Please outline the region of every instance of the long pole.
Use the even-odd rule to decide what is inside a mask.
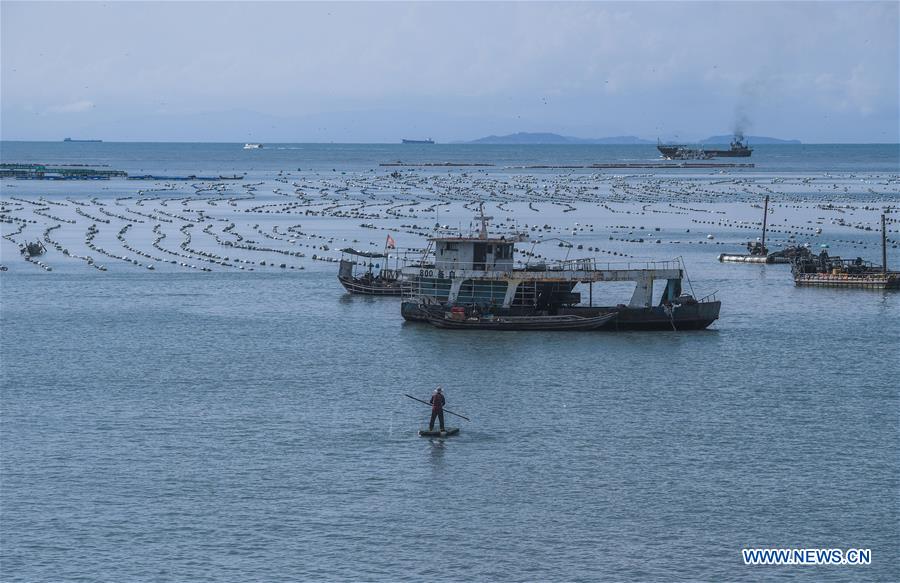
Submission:
[[[887,265],[887,255],[886,232],[886,221],[885,216],[883,213],[881,216],[882,230],[882,253],[883,273],[886,274],[888,270]]]
[[[766,253],[765,240],[766,236],[767,224],[767,211],[769,199],[769,195],[766,195],[764,205],[764,210],[762,240],[762,246],[764,253]]]
[[[468,417],[455,413],[446,409],[442,409],[447,413],[451,414],[464,419],[467,421],[472,421]],[[404,395],[409,398],[429,406],[431,406],[431,404],[425,401],[412,396],[407,394]]]

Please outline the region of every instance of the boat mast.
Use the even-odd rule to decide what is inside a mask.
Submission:
[[[483,208],[485,203],[480,202],[479,208],[480,214],[480,218],[481,226],[479,236],[480,239],[488,239],[488,234],[487,221],[494,217],[486,216],[485,217]]]
[[[882,230],[882,256],[883,272],[886,276],[888,270],[887,265],[887,261],[886,228],[886,221],[885,216],[883,213],[881,216]]]
[[[766,251],[765,243],[767,224],[767,211],[769,199],[769,195],[766,195],[764,205],[763,229],[762,236],[762,247],[764,254],[767,254],[767,249]]]

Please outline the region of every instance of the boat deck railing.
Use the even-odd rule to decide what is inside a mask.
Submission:
[[[583,258],[579,259],[560,260],[540,263],[544,267],[540,270],[553,271],[637,271],[668,270],[681,269],[682,265],[680,260],[646,261],[632,261],[618,262],[604,261],[593,258]],[[525,269],[538,267],[534,264],[525,263]]]
[[[718,301],[716,295],[719,291],[717,290],[697,300],[698,303],[709,303]]]

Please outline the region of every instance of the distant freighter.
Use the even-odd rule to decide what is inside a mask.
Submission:
[[[750,157],[752,153],[752,149],[746,143],[742,134],[736,134],[730,145],[730,149],[726,150],[698,149],[691,149],[684,145],[674,144],[665,145],[663,144],[658,144],[657,148],[666,159],[705,159],[717,157]]]
[[[405,144],[432,144],[436,143],[432,139],[418,140],[402,139],[402,143]]]
[[[92,143],[97,143],[102,142],[102,140],[96,139],[73,139],[69,137],[67,137],[62,141],[67,142]]]

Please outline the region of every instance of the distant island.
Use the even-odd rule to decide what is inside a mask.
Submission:
[[[550,133],[539,133],[520,132],[501,136],[493,135],[473,140],[459,143],[474,144],[516,145],[534,144],[539,145],[568,144],[572,145],[585,144],[612,145],[646,145],[657,144],[656,140],[648,140],[633,136],[621,136],[598,138],[580,138]],[[801,144],[800,140],[790,140],[761,136],[745,136],[749,144]],[[687,142],[702,144],[728,144],[732,141],[733,135],[724,135],[712,136],[698,142]]]

